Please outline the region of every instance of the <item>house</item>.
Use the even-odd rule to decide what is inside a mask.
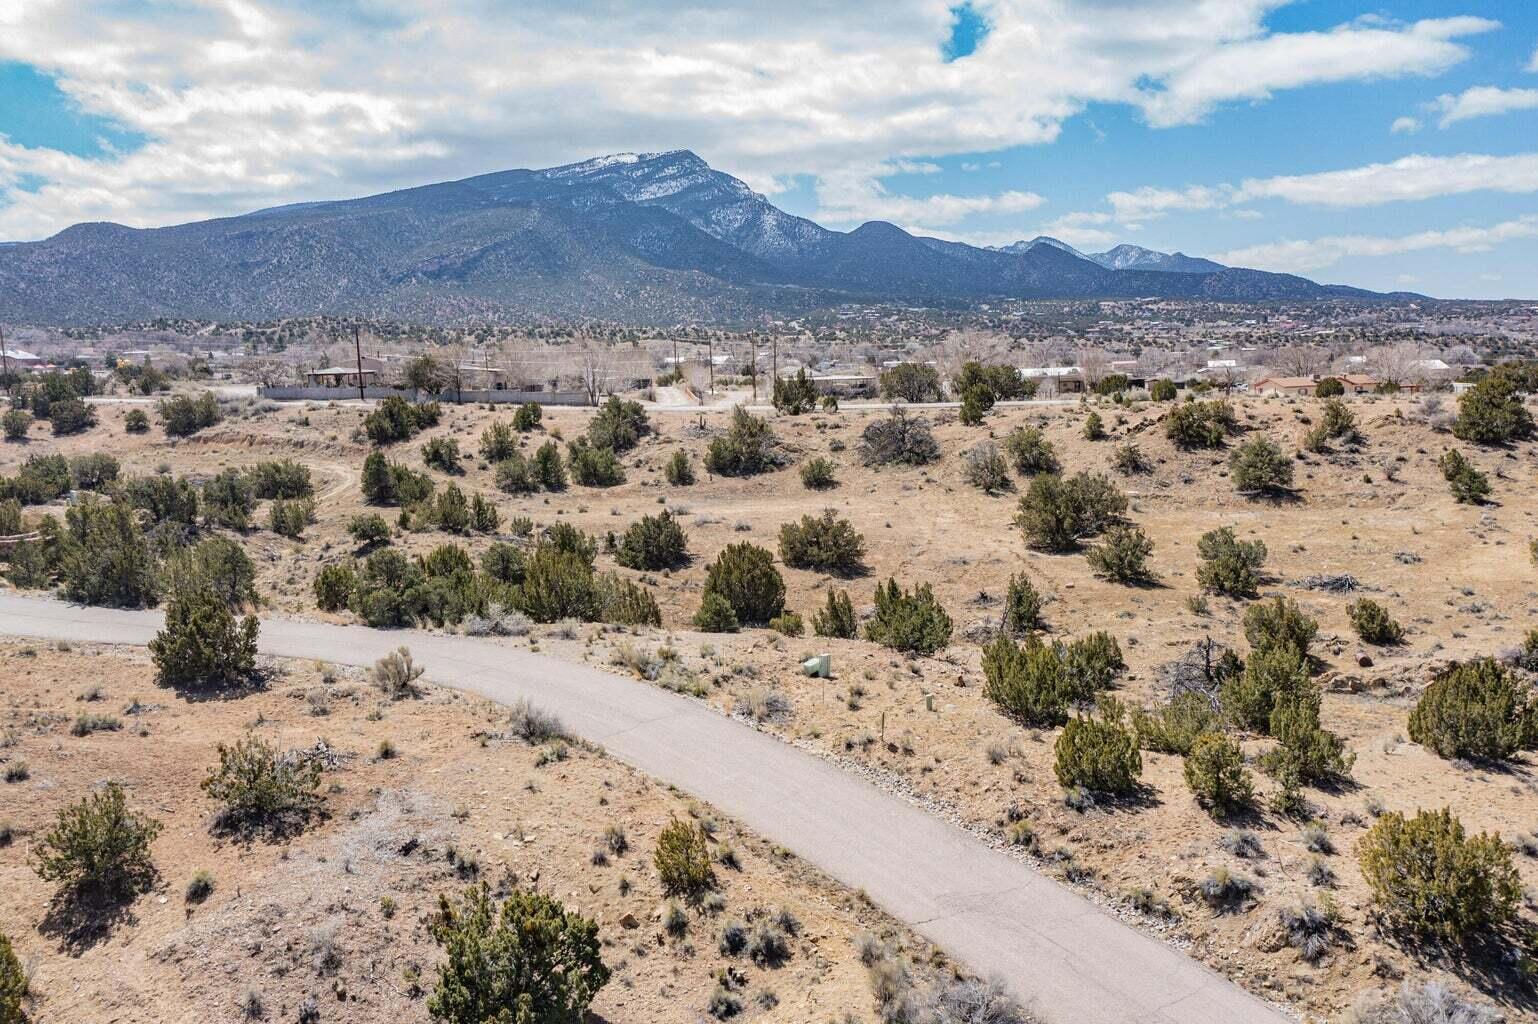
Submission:
[[[374,386],[378,374],[377,370],[365,369],[360,372],[356,367],[330,366],[306,373],[307,385],[313,387],[345,387]]]
[[[1021,368],[1017,371],[1024,380],[1036,382],[1039,395],[1081,393],[1086,390],[1084,377],[1081,368],[1077,366],[1060,366],[1058,367],[1035,367]]]
[[[1266,376],[1250,384],[1250,392],[1254,394],[1287,396],[1296,397],[1313,395],[1318,382],[1314,377]]]
[[[5,358],[9,363],[12,369],[24,368],[31,369],[42,365],[45,361],[42,357],[31,352],[7,347],[3,350]]]

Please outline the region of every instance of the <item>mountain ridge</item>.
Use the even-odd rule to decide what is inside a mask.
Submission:
[[[918,236],[878,220],[841,233],[781,210],[740,180],[714,168],[689,150],[612,155],[549,168],[508,170],[349,199],[289,204],[224,218],[142,230],[105,222],[76,224],[43,241],[0,246],[0,320],[62,324],[116,322],[162,315],[240,320],[316,314],[385,315],[419,321],[586,317],[644,323],[759,320],[856,300],[955,307],[988,299],[1157,297],[1230,300],[1384,298],[1376,293],[1137,249],[1121,267],[1109,267],[1055,239],[1036,239],[1013,252]]]

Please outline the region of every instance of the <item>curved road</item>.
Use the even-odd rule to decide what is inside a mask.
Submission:
[[[674,784],[812,863],[848,887],[862,889],[883,909],[910,925],[978,974],[1001,976],[1039,1019],[1066,1024],[1281,1024],[1291,1018],[1172,948],[1122,923],[1063,886],[946,822],[831,765],[689,699],[602,671],[471,638],[269,619],[263,622],[259,647],[267,654],[365,666],[405,643],[435,681],[507,704],[523,697],[559,715],[567,729],[664,782]],[[0,634],[143,646],[160,627],[161,614],[83,607],[0,593]]]

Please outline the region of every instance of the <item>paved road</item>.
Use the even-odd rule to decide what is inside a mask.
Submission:
[[[265,653],[365,666],[404,642],[435,681],[506,703],[524,697],[559,715],[568,730],[601,745],[614,756],[719,808],[762,836],[795,852],[850,888],[862,888],[881,908],[909,924],[980,975],[999,974],[1043,1021],[1071,1024],[1280,1024],[1289,1018],[1173,949],[1119,922],[1070,890],[968,834],[828,763],[685,698],[603,671],[469,638],[273,620],[264,622],[259,645]],[[0,594],[0,634],[143,645],[160,626],[160,614],[76,607],[45,599]]]

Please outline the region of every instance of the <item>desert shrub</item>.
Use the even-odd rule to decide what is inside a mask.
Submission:
[[[296,499],[312,497],[314,490],[310,468],[289,458],[276,461],[262,461],[250,468],[248,475],[256,496],[261,499]]]
[[[562,491],[567,485],[567,476],[558,445],[552,439],[539,446],[530,462],[530,474],[535,483],[541,488],[551,491]]]
[[[1013,573],[1007,586],[1001,620],[1001,630],[1012,635],[1024,635],[1041,627],[1042,598],[1026,576]]]
[[[575,552],[564,549],[549,541],[537,545],[526,558],[523,581],[515,590],[514,605],[536,622],[547,623],[569,618],[591,621],[598,617],[600,596],[590,560]]]
[[[1243,672],[1229,675],[1222,683],[1220,693],[1224,712],[1235,725],[1256,732],[1265,733],[1270,729],[1271,715],[1279,694],[1298,690],[1309,684],[1303,659],[1293,649],[1283,646],[1256,649],[1245,664]]]
[[[1295,601],[1278,595],[1273,600],[1254,604],[1247,608],[1243,618],[1243,627],[1246,639],[1253,650],[1258,651],[1280,647],[1292,651],[1300,661],[1306,661],[1310,647],[1318,632],[1318,623],[1303,613]]]
[[[1217,818],[1249,805],[1253,799],[1253,784],[1238,745],[1220,732],[1205,732],[1195,739],[1184,762],[1183,771],[1188,786],[1200,803]]]
[[[433,499],[422,503],[412,508],[412,519],[424,526],[431,525],[446,532],[460,534],[468,533],[472,524],[470,504],[463,491],[455,483],[450,483]]]
[[[606,447],[594,447],[581,438],[568,447],[568,463],[572,479],[579,485],[595,487],[612,487],[623,483],[625,479],[624,471],[613,449]]]
[[[726,546],[708,568],[703,594],[717,593],[730,605],[739,623],[747,625],[762,625],[781,614],[784,606],[785,590],[783,579],[773,563],[773,555],[767,550],[746,541]]]
[[[202,508],[204,524],[210,526],[220,526],[235,530],[243,531],[249,528],[251,515],[255,508],[255,494],[248,478],[238,469],[230,468],[222,471],[205,482],[202,489]]]
[[[143,410],[133,409],[127,412],[124,418],[125,432],[132,434],[138,434],[148,432],[150,425],[148,416]]]
[[[121,500],[109,502],[90,499],[65,509],[66,528],[59,543],[59,574],[66,599],[82,604],[129,608],[152,607],[158,602],[160,591],[155,559],[131,506]]]
[[[518,449],[513,429],[507,424],[501,421],[494,421],[483,430],[479,438],[478,450],[481,456],[486,462],[494,464],[511,457]]]
[[[865,552],[864,539],[847,520],[838,517],[833,509],[826,509],[819,517],[803,516],[799,523],[786,523],[781,526],[779,536],[779,551],[782,562],[793,568],[817,570],[843,575],[852,575],[862,571]]]
[[[1276,443],[1265,437],[1256,437],[1244,442],[1233,451],[1229,460],[1230,473],[1237,491],[1242,494],[1272,494],[1284,491],[1291,487],[1293,476],[1293,463]]]
[[[219,422],[223,417],[213,392],[206,391],[197,397],[182,395],[162,400],[157,405],[157,414],[167,435],[174,437],[190,436]]]
[[[429,467],[451,475],[461,473],[461,455],[457,439],[450,437],[437,437],[429,440],[422,447],[422,455],[425,464]]]
[[[203,538],[193,547],[168,558],[165,575],[170,579],[208,587],[232,609],[254,607],[258,602],[255,586],[255,566],[240,543],[223,536],[211,535]]]
[[[911,591],[903,591],[893,578],[884,586],[878,583],[875,594],[875,614],[866,626],[866,637],[871,641],[896,650],[924,655],[932,654],[949,643],[952,629],[952,621],[935,598],[930,584],[921,584]]]
[[[1491,489],[1487,476],[1478,469],[1456,449],[1449,449],[1439,458],[1438,465],[1457,503],[1482,504],[1488,496]]]
[[[651,432],[651,425],[643,407],[639,402],[625,400],[611,394],[590,420],[586,435],[589,442],[594,448],[623,452],[634,448],[642,438]]]
[[[1470,443],[1484,445],[1501,445],[1528,438],[1533,432],[1533,419],[1523,405],[1521,391],[1513,380],[1506,375],[1492,374],[1461,394],[1458,401],[1459,411],[1452,428],[1453,436]]]
[[[544,540],[557,550],[578,556],[589,567],[593,566],[597,550],[597,542],[595,538],[580,529],[566,522],[557,522],[544,529]]]
[[[520,432],[528,432],[539,426],[542,420],[542,406],[535,402],[523,403],[515,412],[513,424],[514,429]]]
[[[1167,378],[1161,378],[1152,382],[1150,386],[1150,398],[1155,402],[1174,401],[1177,396],[1177,387],[1173,381]]]
[[[726,435],[712,439],[707,446],[705,465],[709,472],[727,477],[746,477],[772,470],[780,464],[776,438],[766,419],[753,416],[740,406],[733,408],[732,420]]]
[[[319,807],[320,798],[317,792],[321,773],[321,764],[316,760],[282,752],[254,734],[249,734],[230,745],[218,744],[219,765],[201,783],[202,790],[220,806],[216,819],[216,828],[241,834],[262,831],[281,834],[302,826]]]
[[[145,511],[151,523],[157,527],[167,524],[182,528],[184,532],[190,532],[198,517],[199,507],[199,492],[187,478],[166,475],[131,478],[119,485],[120,496],[134,508]]]
[[[1007,465],[997,446],[991,440],[979,444],[970,449],[964,457],[963,475],[968,483],[990,495],[1010,488],[1011,484]]]
[[[1098,412],[1091,411],[1086,418],[1082,430],[1082,434],[1085,439],[1091,441],[1103,440],[1107,436],[1103,421]]]
[[[1125,669],[1126,665],[1118,643],[1107,631],[1094,631],[1064,644],[1060,642],[1054,645],[1061,655],[1076,700],[1090,700],[1100,691],[1110,688],[1117,675]]]
[[[989,408],[997,401],[1011,400],[1034,395],[1036,388],[1035,382],[1024,379],[1015,367],[1003,364],[987,364],[973,360],[965,361],[952,380],[952,393],[960,396],[973,389],[980,389],[986,393]]]
[[[701,605],[692,620],[695,627],[704,632],[717,633],[726,633],[737,632],[740,628],[740,624],[730,602],[719,593],[709,592],[703,595]]]
[[[1363,642],[1376,645],[1397,645],[1403,641],[1404,628],[1393,619],[1385,608],[1369,598],[1362,598],[1347,605],[1348,616],[1356,633]]]
[[[1147,559],[1153,548],[1153,543],[1141,528],[1133,526],[1114,526],[1106,532],[1100,545],[1090,548],[1086,559],[1096,574],[1118,583],[1133,584],[1149,582],[1155,578],[1147,565]]]
[[[382,400],[374,410],[365,417],[362,427],[365,434],[374,445],[384,446],[407,440],[415,436],[423,429],[436,423],[440,414],[437,403],[414,404],[397,395],[391,395]]]
[[[53,434],[57,436],[66,436],[81,433],[95,426],[97,422],[97,415],[94,408],[78,398],[71,398],[51,403],[48,414]]]
[[[654,859],[664,895],[681,896],[696,900],[715,885],[707,833],[702,825],[674,818],[659,834]]]
[[[1274,774],[1292,776],[1305,783],[1334,782],[1349,776],[1355,757],[1345,752],[1344,743],[1339,736],[1320,727],[1321,694],[1317,686],[1309,684],[1277,692],[1269,720],[1269,731],[1279,742],[1279,746],[1265,755],[1261,763]]]
[[[1394,811],[1382,815],[1358,844],[1358,859],[1376,906],[1394,926],[1414,935],[1463,944],[1488,935],[1515,919],[1521,897],[1521,885],[1508,848],[1496,835],[1484,833],[1470,837],[1449,809],[1419,812],[1412,819]]]
[[[1131,475],[1151,472],[1153,467],[1151,462],[1136,443],[1129,442],[1118,447],[1112,457],[1112,468],[1124,475]]]
[[[417,682],[425,673],[425,667],[416,664],[409,648],[403,646],[377,660],[370,671],[375,686],[390,700],[401,700],[420,696]]]
[[[1058,473],[1060,466],[1054,446],[1046,440],[1042,431],[1035,427],[1018,427],[1008,435],[1004,443],[1004,449],[1016,471],[1023,475],[1033,475],[1039,473]]]
[[[882,372],[879,379],[880,390],[883,398],[917,403],[941,401],[944,395],[939,372],[933,367],[916,363],[904,362]]]
[[[58,883],[60,896],[68,901],[85,903],[122,901],[149,889],[156,875],[148,848],[163,826],[149,817],[130,810],[122,786],[110,781],[106,786],[61,809],[52,828],[33,847],[33,868],[42,880]]]
[[[120,468],[118,458],[106,453],[94,453],[75,457],[70,460],[71,475],[75,488],[81,490],[102,491],[118,479]]]
[[[273,501],[269,508],[269,529],[276,534],[293,539],[301,538],[305,527],[315,522],[315,506],[312,498],[287,500],[283,499]]]
[[[21,1024],[26,1019],[22,1015],[22,1003],[28,992],[28,978],[14,952],[11,941],[4,933],[0,933],[0,1024]]]
[[[1100,474],[1080,473],[1066,479],[1050,472],[1036,476],[1020,500],[1015,522],[1025,535],[1029,545],[1044,550],[1062,552],[1074,550],[1083,538],[1098,534],[1117,521],[1127,508],[1127,499],[1109,479]]]
[[[351,603],[357,583],[357,573],[350,564],[330,564],[322,567],[315,578],[313,586],[318,608],[323,611],[336,612],[348,607]]]
[[[366,456],[362,469],[361,489],[365,499],[370,504],[407,506],[419,503],[431,495],[434,485],[426,475],[412,470],[400,464],[389,462],[381,452],[375,451]]]
[[[222,595],[200,579],[178,587],[167,606],[164,628],[150,641],[149,648],[160,685],[197,690],[215,689],[240,684],[254,672],[259,624],[254,616],[237,619]]]
[[[650,591],[640,584],[613,574],[607,574],[596,581],[597,619],[604,622],[628,626],[646,625],[661,626],[660,609]]]
[[[684,451],[680,450],[674,452],[665,466],[665,477],[670,485],[677,486],[688,486],[695,483],[695,475],[688,454]],[[805,470],[803,470],[803,480],[805,480]]]
[[[993,702],[1001,712],[1024,725],[1046,727],[1062,724],[1067,719],[1067,707],[1074,689],[1061,657],[1055,649],[1029,636],[1022,646],[1006,633],[1002,633],[983,648],[984,697]]]
[[[847,592],[830,589],[827,593],[824,607],[813,614],[812,623],[815,634],[819,636],[846,639],[854,639],[858,634],[858,622],[850,599]]]
[[[1327,398],[1335,398],[1344,395],[1344,384],[1336,377],[1324,377],[1317,382],[1314,391],[1315,396],[1322,399]]]
[[[26,439],[34,419],[32,415],[25,410],[17,408],[10,408],[0,418],[0,427],[3,427],[5,441],[20,441]]]
[[[414,624],[419,600],[418,592],[424,580],[423,570],[401,553],[389,547],[370,554],[357,574],[351,593],[349,608],[373,628],[401,628]]]
[[[1249,598],[1257,595],[1261,568],[1268,553],[1263,540],[1239,541],[1232,527],[1223,527],[1203,534],[1198,541],[1198,553],[1202,561],[1197,572],[1198,583],[1205,590],[1237,598]]]
[[[780,616],[770,621],[769,628],[785,636],[798,637],[804,634],[804,620],[800,614],[792,611],[786,611]]]
[[[1445,758],[1473,758],[1496,761],[1510,760],[1518,751],[1538,747],[1538,705],[1531,689],[1520,682],[1515,674],[1491,657],[1454,664],[1437,676],[1422,694],[1410,716],[1407,728],[1410,738]]]
[[[789,378],[777,377],[773,383],[772,394],[772,404],[777,411],[791,415],[799,415],[815,408],[818,397],[817,387],[803,367],[798,369],[794,377]]]
[[[1356,443],[1361,440],[1355,417],[1346,404],[1338,398],[1328,398],[1323,404],[1321,412],[1321,421],[1318,428],[1325,438],[1342,441],[1348,444]]]
[[[1501,1024],[1504,1019],[1494,1008],[1464,999],[1439,981],[1417,982],[1406,981],[1393,993],[1362,993],[1343,1020],[1343,1024]]]
[[[21,504],[13,498],[0,500],[0,536],[12,536],[26,532],[25,525]]]
[[[645,516],[627,529],[619,544],[615,557],[619,565],[640,570],[659,570],[675,568],[688,562],[687,541],[684,531],[670,512],[665,511],[656,516]]]
[[[1178,446],[1184,448],[1220,448],[1229,433],[1236,429],[1237,423],[1232,407],[1225,400],[1189,401],[1175,406],[1166,417],[1166,435]]]
[[[525,573],[525,559],[521,550],[512,544],[497,542],[490,545],[483,554],[481,560],[482,571],[490,578],[504,584],[515,585],[523,581]]]
[[[494,481],[497,488],[505,493],[516,494],[527,494],[537,490],[538,485],[534,478],[530,464],[522,455],[515,451],[496,462],[494,470]]]
[[[1176,694],[1169,702],[1153,710],[1134,708],[1131,714],[1132,722],[1142,748],[1163,753],[1187,755],[1202,735],[1216,731],[1218,714],[1206,694],[1191,690]]]
[[[71,488],[73,481],[68,460],[62,455],[47,455],[33,454],[24,461],[10,485],[8,497],[14,497],[24,505],[35,505],[48,503],[66,494]]]
[[[932,433],[928,420],[923,418],[910,418],[904,409],[897,407],[886,417],[869,423],[862,432],[859,453],[862,463],[867,466],[903,465],[910,466],[926,465],[940,458],[940,448]]]
[[[804,487],[811,490],[825,490],[837,486],[836,467],[832,461],[824,457],[815,457],[802,465],[800,475]]]
[[[589,1005],[611,976],[603,962],[597,923],[563,907],[554,896],[515,887],[499,905],[484,881],[466,891],[457,903],[440,894],[438,911],[429,922],[429,933],[446,954],[440,966],[437,984],[427,1004],[430,1017],[445,1024],[488,1024],[499,1021],[535,1024],[576,1024],[585,1019]]]
[[[959,412],[959,420],[963,425],[974,426],[982,424],[986,414],[994,405],[993,393],[977,385],[962,391]]]
[[[1081,788],[1094,793],[1125,795],[1135,791],[1142,765],[1135,734],[1123,723],[1123,714],[1117,702],[1108,699],[1101,702],[1099,718],[1078,715],[1066,723],[1055,744],[1054,773],[1060,785],[1067,789]]]
[[[391,528],[379,514],[367,513],[356,515],[348,522],[348,533],[360,547],[371,547],[388,542],[391,536]]]

